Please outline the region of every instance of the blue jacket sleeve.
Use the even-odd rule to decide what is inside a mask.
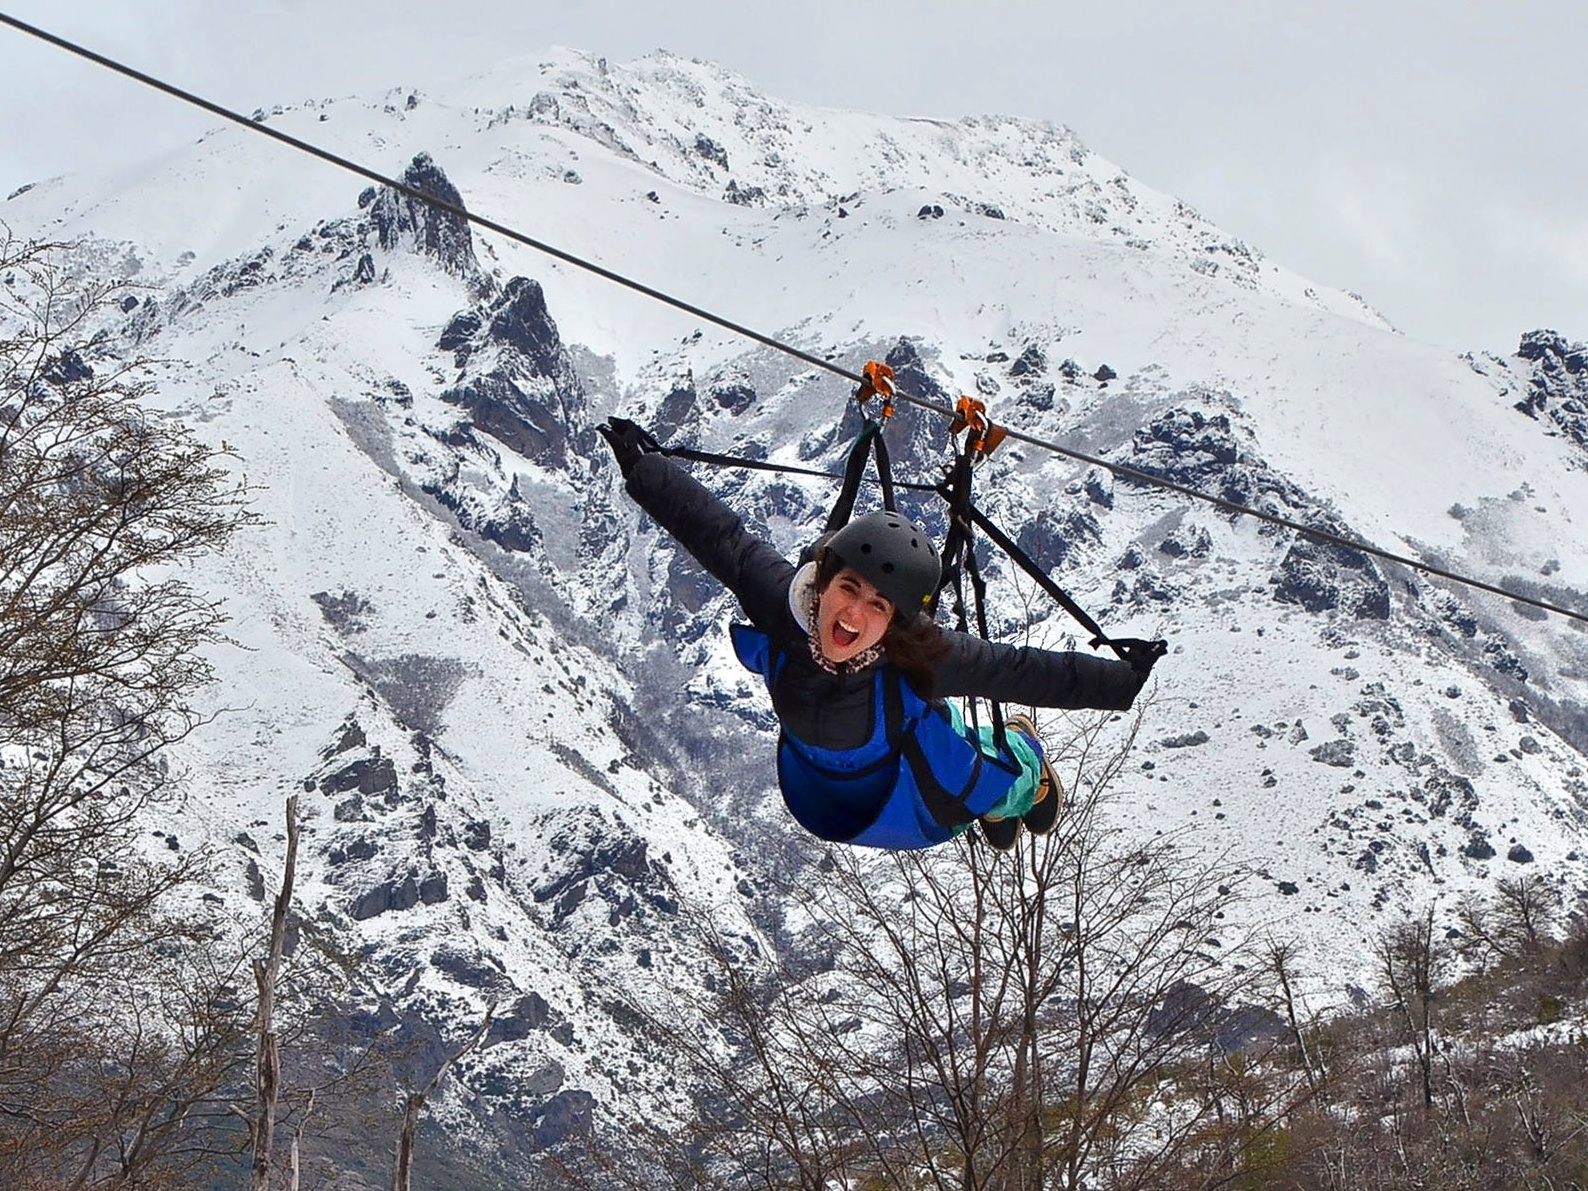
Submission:
[[[934,675],[934,693],[941,696],[976,696],[1009,703],[1068,709],[1126,710],[1131,706],[1143,683],[1132,668],[1123,662],[1071,651],[1061,652],[989,642],[969,634],[946,632],[951,647]]]
[[[787,591],[795,569],[775,548],[750,534],[737,514],[663,454],[647,453],[636,459],[626,478],[626,489],[635,501],[712,575],[734,593],[752,624],[768,633],[775,633],[787,618]]]

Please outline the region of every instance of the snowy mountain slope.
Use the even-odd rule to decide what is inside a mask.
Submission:
[[[621,1012],[656,981],[701,982],[698,923],[770,947],[781,915],[761,880],[798,849],[770,788],[771,727],[764,697],[725,648],[732,603],[645,525],[624,496],[592,426],[619,410],[672,440],[830,469],[854,426],[844,383],[514,244],[478,237],[237,128],[129,174],[42,183],[0,207],[16,231],[78,241],[82,268],[131,276],[148,287],[113,326],[160,359],[161,408],[237,448],[268,522],[203,574],[235,616],[215,706],[230,708],[185,753],[197,793],[176,833],[228,843],[235,904],[248,910],[275,878],[281,798],[301,789],[312,820],[300,904],[371,961],[395,1006],[462,1029],[494,998],[509,1008],[497,1043],[470,1061],[535,1145],[666,1082]],[[450,89],[301,105],[264,115],[273,124],[434,188],[451,187],[474,209],[847,365],[887,357],[921,397],[982,393],[995,418],[1088,453],[1575,607],[1588,607],[1588,559],[1577,545],[1588,505],[1582,348],[1534,335],[1515,359],[1460,359],[1396,335],[1358,300],[1311,286],[1090,153],[1062,129],[1009,120],[909,121],[788,106],[711,67],[661,55],[621,68],[561,53],[545,64],[510,64]],[[985,506],[1113,632],[1170,637],[1118,815],[1141,833],[1180,831],[1259,874],[1252,919],[1313,943],[1319,992],[1341,996],[1383,917],[1527,870],[1582,888],[1588,640],[1575,623],[1329,547],[1010,443],[983,473]],[[814,534],[832,489],[820,481],[721,471],[703,476],[790,554]],[[1063,646],[1075,630],[992,559],[998,632]],[[936,419],[906,407],[890,431],[900,472],[931,475],[944,443]]]

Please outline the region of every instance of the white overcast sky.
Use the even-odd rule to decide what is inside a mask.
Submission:
[[[1183,198],[1230,233],[1319,282],[1359,292],[1406,334],[1461,350],[1513,351],[1521,331],[1546,326],[1588,340],[1588,3],[1583,0],[898,0],[364,0],[0,0],[2,11],[241,110],[400,86],[430,88],[493,62],[564,45],[623,62],[658,48],[727,65],[767,93],[791,100],[911,115],[1009,114],[1061,122],[1145,184]],[[193,138],[218,121],[0,25],[0,197],[27,182]]]

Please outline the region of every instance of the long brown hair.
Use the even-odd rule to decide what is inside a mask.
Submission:
[[[925,611],[908,615],[896,607],[881,642],[890,663],[898,668],[922,699],[932,699],[936,667],[950,650],[949,640],[941,628]],[[814,590],[822,593],[845,564],[837,555],[824,550],[818,558]]]

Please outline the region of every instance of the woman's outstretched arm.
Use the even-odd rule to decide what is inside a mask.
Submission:
[[[943,696],[977,696],[1004,702],[1054,708],[1116,710],[1129,709],[1147,676],[1123,661],[1071,651],[1062,652],[990,642],[967,634],[949,631],[950,650],[936,670],[934,693]]]

